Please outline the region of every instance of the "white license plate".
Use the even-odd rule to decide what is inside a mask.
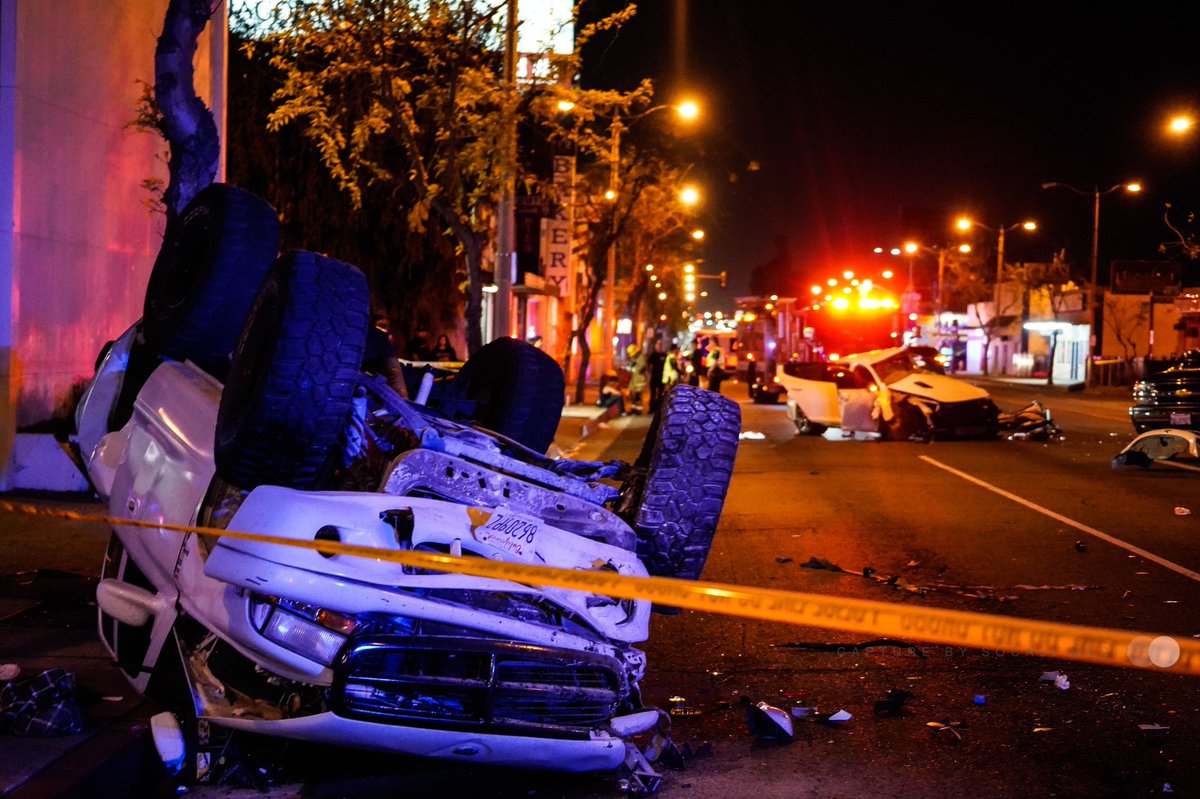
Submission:
[[[1191,423],[1192,413],[1172,413],[1170,416],[1170,424],[1175,425],[1190,425]]]
[[[473,530],[476,540],[490,545],[524,560],[533,561],[536,555],[536,542],[540,527],[539,520],[516,514],[497,512],[488,521]]]

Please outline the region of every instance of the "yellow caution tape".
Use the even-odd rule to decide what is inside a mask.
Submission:
[[[472,557],[459,557],[426,552],[386,550],[318,540],[302,541],[251,533],[92,515],[0,500],[0,511],[212,536],[308,549],[324,553],[370,558],[418,568],[591,592],[616,598],[649,600],[657,604],[762,620],[867,634],[877,638],[900,638],[988,652],[1072,660],[1110,666],[1142,668],[1200,676],[1200,640],[1148,633],[1032,620],[965,611],[948,610],[807,593],[657,577],[627,577],[611,571],[572,570]]]

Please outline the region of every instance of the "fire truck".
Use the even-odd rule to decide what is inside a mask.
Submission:
[[[781,363],[832,360],[844,355],[897,345],[902,327],[901,313],[896,298],[876,288],[851,295],[820,297],[805,301],[794,298],[749,296],[736,298],[737,339],[736,346],[739,357],[738,379],[749,387],[750,397],[756,402],[775,403],[786,392],[775,380],[776,365]]]

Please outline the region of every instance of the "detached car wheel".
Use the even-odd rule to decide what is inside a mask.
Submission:
[[[280,233],[276,210],[264,200],[227,184],[212,184],[199,193],[168,229],[148,282],[143,311],[143,332],[147,344],[159,354],[177,360],[189,359],[221,378],[257,291],[278,252]]]
[[[698,579],[705,564],[731,478],[738,445],[742,417],[737,403],[716,393],[684,384],[669,389],[655,418],[636,466],[645,470],[644,480],[633,506],[633,526],[638,536],[638,553],[652,575]]]
[[[545,453],[552,442],[561,418],[565,394],[565,379],[560,365],[545,352],[526,342],[504,337],[495,340],[482,347],[467,360],[451,382],[447,395],[439,408],[454,420],[472,420],[483,427],[506,436],[539,453]]]
[[[294,252],[284,257],[269,271],[255,299],[233,356],[218,411],[214,457],[217,473],[223,480],[245,489],[267,484],[304,489],[317,487],[329,471],[352,406],[354,392],[359,380],[369,317],[369,297],[366,279],[356,267],[310,252]]]

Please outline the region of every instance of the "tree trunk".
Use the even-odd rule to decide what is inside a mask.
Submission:
[[[600,292],[605,284],[603,278],[596,278],[588,290],[588,295],[578,328],[572,332],[572,336],[578,341],[580,357],[578,373],[576,379],[574,402],[578,404],[583,402],[587,373],[590,363],[590,348],[587,338],[587,332],[594,318]]]
[[[217,128],[212,114],[195,92],[193,59],[197,49],[197,40],[213,12],[213,0],[170,0],[165,16],[163,30],[157,42],[155,57],[155,99],[162,114],[164,134],[170,147],[169,180],[164,196],[169,224],[200,191],[212,183],[217,174],[220,150]]]
[[[1054,363],[1056,351],[1058,335],[1057,331],[1051,333],[1047,369],[1047,386],[1054,386]]]
[[[468,281],[465,314],[468,357],[483,346],[483,335],[481,326],[482,314],[482,249],[476,236],[470,243],[464,242],[464,247],[468,276]]]

